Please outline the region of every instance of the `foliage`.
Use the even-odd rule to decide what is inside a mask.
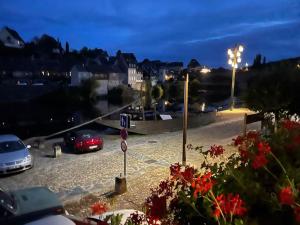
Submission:
[[[97,81],[93,80],[87,80],[83,82],[81,86],[77,87],[61,87],[61,88],[37,98],[36,101],[37,102],[44,104],[53,104],[61,106],[67,106],[69,107],[85,105],[86,106],[90,106],[94,104],[98,97],[96,90],[99,84]]]
[[[300,184],[300,123],[288,120],[281,122],[280,128],[276,134],[266,137],[257,132],[248,132],[246,136],[239,136],[233,140],[233,145],[237,147],[238,151],[229,157],[227,163],[223,162],[219,164],[210,162],[209,158],[221,157],[225,149],[221,146],[214,145],[209,150],[205,150],[201,147],[195,147],[204,157],[204,161],[199,170],[189,166],[182,166],[178,163],[170,166],[170,178],[161,182],[158,187],[152,190],[150,195],[146,200],[146,221],[157,221],[148,224],[156,224],[158,220],[160,224],[267,224],[300,224],[300,196],[299,192]]]
[[[291,115],[300,112],[300,104],[299,106],[300,95],[298,91],[296,91],[300,86],[300,77],[299,79],[300,71],[293,65],[286,64],[282,64],[278,66],[272,66],[263,70],[251,80],[246,94],[244,97],[244,99],[250,109],[261,112],[266,113],[274,113],[277,120],[281,118],[286,112]]]
[[[143,106],[146,108],[151,108],[152,99],[151,96],[151,91],[152,87],[151,85],[151,81],[147,80],[144,82],[144,86],[143,101]]]
[[[190,59],[192,60],[188,63],[187,67],[189,68],[193,68],[201,66],[199,62],[195,59]]]
[[[154,98],[157,102],[163,95],[163,90],[161,86],[159,85],[155,85],[157,86],[152,87],[151,94],[152,98]]]
[[[195,79],[193,80],[189,83],[189,96],[194,100],[196,100],[200,98],[200,94],[199,92],[201,88],[201,84],[199,80]]]
[[[166,89],[166,95],[169,100],[173,99],[177,100],[181,100],[183,99],[184,87],[184,82],[180,82],[178,81],[176,82],[168,83]]]
[[[116,87],[115,87],[110,90],[108,90],[108,94],[107,97],[110,102],[115,103],[121,103],[122,101],[123,88],[120,86]]]
[[[80,95],[82,100],[87,102],[91,102],[91,103],[95,102],[98,96],[96,89],[100,86],[99,81],[98,81],[94,79],[85,79],[87,80],[83,80],[80,87]]]

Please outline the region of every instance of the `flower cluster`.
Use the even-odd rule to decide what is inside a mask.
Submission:
[[[220,145],[216,146],[218,145],[213,145],[208,152],[209,152],[210,156],[214,158],[215,157],[217,157],[223,154],[225,150],[223,147],[223,146]]]
[[[244,201],[240,198],[239,194],[234,195],[231,193],[230,193],[226,196],[223,194],[220,195],[216,197],[214,204],[214,208],[213,215],[217,218],[219,218],[222,213],[224,217],[228,216],[232,216],[236,215],[237,216],[241,216],[245,215],[247,211]]]
[[[294,198],[292,189],[289,185],[288,187],[282,188],[279,193],[279,200],[281,204],[286,205],[293,205],[295,201]]]
[[[300,127],[300,123],[295,121],[287,120],[285,120],[281,122],[281,126],[285,129],[289,130],[290,131],[295,129],[299,129]]]
[[[108,209],[107,205],[105,203],[97,202],[95,203],[90,207],[92,212],[92,215],[99,215],[107,211]]]
[[[235,147],[236,146],[237,146],[240,154],[241,159],[246,163],[249,159],[251,162],[251,164],[254,169],[258,169],[265,166],[266,165],[268,161],[267,157],[271,152],[271,148],[269,144],[265,141],[261,139],[258,132],[255,132],[251,131],[247,133],[245,137],[239,136],[235,139],[233,139]]]
[[[189,183],[191,183],[194,177],[194,175],[196,171],[193,167],[187,166],[184,167],[179,164],[180,163],[175,163],[170,166],[170,175],[172,180],[177,180],[175,181],[182,183],[180,184],[186,185]]]
[[[192,225],[201,224],[260,224],[269,220],[272,225],[289,217],[291,224],[300,223],[300,177],[299,173],[300,167],[300,123],[291,121],[283,121],[277,132],[263,136],[258,132],[250,131],[244,136],[239,136],[233,140],[240,154],[231,154],[226,162],[215,163],[212,159],[223,154],[224,150],[222,146],[214,145],[207,151],[202,151],[202,147],[194,149],[204,156],[204,162],[200,168],[202,173],[189,166],[183,166],[178,163],[170,166],[170,178],[160,183],[157,189],[152,190],[152,195],[146,200],[147,216],[147,221],[153,224],[157,224],[159,219],[160,224],[188,224]],[[291,212],[295,213],[294,217],[290,217]],[[275,211],[277,216],[272,218]]]
[[[214,181],[212,180],[212,176],[211,172],[209,172],[201,176],[199,176],[192,182],[191,186],[194,190],[194,194],[193,192],[194,198],[198,198],[197,197],[199,193],[202,195],[206,194],[207,192],[211,190],[214,184]]]

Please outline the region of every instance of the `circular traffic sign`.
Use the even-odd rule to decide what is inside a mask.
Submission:
[[[121,150],[124,152],[128,151],[127,150],[127,142],[124,140],[122,140],[121,143]]]
[[[124,140],[126,140],[128,136],[128,133],[126,129],[121,129],[120,134],[121,138]]]

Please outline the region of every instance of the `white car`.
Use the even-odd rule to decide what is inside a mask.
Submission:
[[[52,216],[47,216],[37,220],[24,224],[25,225],[76,225],[73,221],[62,215],[50,215]]]
[[[146,215],[143,212],[132,209],[126,209],[122,210],[118,210],[106,212],[100,215],[95,215],[87,218],[90,220],[95,221],[103,221],[107,218],[113,215],[122,215],[122,217],[120,225],[125,225],[126,221],[130,218],[130,215],[137,212],[140,215]],[[146,222],[144,222],[143,225],[148,225],[148,223]],[[110,224],[110,219],[107,220],[108,224]]]

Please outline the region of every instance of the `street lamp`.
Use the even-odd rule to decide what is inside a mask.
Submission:
[[[235,49],[228,49],[228,51],[227,52],[229,57],[228,64],[232,66],[233,70],[232,71],[232,78],[231,95],[231,105],[230,110],[233,110],[234,106],[234,93],[235,81],[235,77],[236,69],[238,68],[238,64],[241,63],[241,54],[244,50],[244,47],[241,45],[237,45],[233,48]]]

